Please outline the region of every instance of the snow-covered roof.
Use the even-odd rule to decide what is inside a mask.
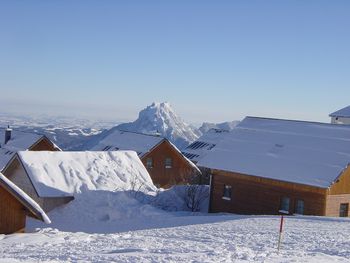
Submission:
[[[48,224],[52,223],[46,214],[40,206],[30,197],[23,191],[8,179],[1,173],[0,174],[0,185],[3,187],[21,203],[37,218],[43,221]]]
[[[198,162],[201,159],[219,143],[229,132],[228,130],[214,128],[212,129],[211,129],[205,133],[198,139],[185,148],[182,152],[183,155],[189,159],[194,162]]]
[[[139,133],[134,132],[122,131],[115,129],[113,132],[103,139],[95,146],[90,150],[97,151],[104,151],[127,150],[136,151],[140,159],[148,153],[163,141],[167,141],[180,155],[182,155],[181,151],[171,142],[165,138],[157,135],[151,135]],[[185,156],[183,156],[188,163],[192,167],[199,172],[201,172],[196,165],[190,160]]]
[[[341,109],[330,114],[329,116],[332,117],[341,117],[350,118],[350,106],[348,106],[346,107]]]
[[[0,129],[0,172],[15,154],[17,151],[21,151],[29,149],[43,137],[43,135],[35,134],[33,133],[23,132],[16,130],[12,130],[11,133],[11,138],[5,145],[5,130],[7,129],[1,128]]]
[[[104,138],[95,146],[90,150],[101,151],[129,150],[136,151],[139,156],[141,157],[147,153],[164,140],[164,138],[159,136],[125,131],[121,131],[116,129]]]
[[[198,166],[221,170],[236,172],[244,174],[297,183],[325,188],[329,187],[350,163],[350,126],[311,122],[251,117],[247,117],[199,162]]]
[[[86,189],[93,190],[105,190],[114,191],[119,189],[128,190],[134,190],[131,188],[142,186],[143,189],[154,190],[155,188],[147,171],[135,152],[131,151],[95,152],[68,152],[30,151],[20,151],[18,156],[34,187],[40,197],[54,197],[71,196]]]

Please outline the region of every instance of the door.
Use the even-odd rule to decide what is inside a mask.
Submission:
[[[339,216],[342,217],[348,217],[349,204],[347,203],[342,203],[344,204],[340,204]]]

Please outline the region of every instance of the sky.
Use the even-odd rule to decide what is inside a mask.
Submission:
[[[153,1],[64,0],[38,1],[0,0],[0,111],[29,115],[39,114],[84,117],[107,120],[135,120],[139,111],[154,102],[169,101],[178,114],[188,123],[217,122],[242,119],[246,115],[321,121],[329,122],[328,114],[350,104],[350,1],[248,1],[165,0]]]

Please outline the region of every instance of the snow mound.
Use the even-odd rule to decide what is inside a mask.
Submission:
[[[85,191],[75,196],[75,199],[67,205],[55,209],[49,213],[52,223],[50,227],[65,231],[93,233],[111,233],[115,232],[128,231],[130,226],[139,225],[140,229],[144,227],[145,221],[147,221],[168,216],[166,212],[156,208],[148,204],[143,204],[136,199],[131,192],[121,191],[117,192],[105,191]],[[33,230],[39,227],[46,227],[39,221],[31,219],[28,222],[27,230]]]
[[[156,133],[166,138],[173,143],[179,148],[182,149],[195,140],[202,134],[197,130],[183,121],[175,112],[169,103],[164,102],[162,103],[154,103],[141,111],[139,115],[138,119],[133,122],[119,125],[117,129],[121,130],[137,132],[149,134],[154,134]]]
[[[106,190],[110,191],[139,189],[142,191],[153,191],[156,189],[146,169],[135,152],[131,151],[97,152],[55,152],[41,151],[37,152],[27,151],[17,152],[20,159],[40,197],[50,197],[71,196],[86,190]]]

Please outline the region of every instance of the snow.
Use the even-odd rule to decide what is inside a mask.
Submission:
[[[309,122],[247,117],[232,131],[226,135],[223,140],[206,155],[197,165],[208,168],[236,172],[251,175],[326,188],[330,186],[339,175],[347,168],[350,158],[350,126],[343,126],[328,124]]]
[[[239,121],[228,121],[230,122],[214,123],[204,122],[199,129],[200,131],[203,135],[209,131],[209,130],[213,129],[217,129],[230,131],[235,127],[238,125]]]
[[[198,138],[201,133],[196,129],[186,123],[176,114],[174,110],[170,104],[166,102],[160,103],[155,102],[152,105],[148,106],[139,113],[138,119],[133,122],[129,123],[125,123],[118,126],[117,125],[117,129],[135,132],[144,133],[154,133],[152,134],[158,133],[162,136],[166,138],[174,144],[180,149],[182,149]]]
[[[17,151],[21,151],[29,149],[29,148],[42,138],[42,135],[37,134],[33,133],[22,132],[17,130],[12,130],[11,134],[11,138],[6,144],[4,143],[5,137],[5,130],[7,130],[3,128],[1,129],[0,130],[0,144],[1,148],[0,149],[0,171],[3,170],[3,169],[15,154]]]
[[[147,153],[156,146],[161,143],[164,139],[163,137],[143,134],[139,133],[123,131],[118,130],[114,129],[111,133],[99,142],[98,145],[94,146],[91,150],[101,151],[108,148],[105,147],[109,147],[109,150],[129,150],[136,151],[141,157]]]
[[[341,109],[330,114],[329,116],[332,117],[341,117],[350,118],[350,106],[348,106],[346,107]]]
[[[34,186],[40,197],[52,197],[71,196],[86,190],[105,190],[114,191],[118,189],[122,189],[127,190],[134,186],[138,188],[141,186],[148,191],[155,189],[150,176],[135,152],[131,151],[97,152],[58,152],[40,151],[36,152],[28,151],[20,151],[18,155]]]
[[[1,173],[0,174],[0,183],[2,183],[4,184],[8,187],[22,199],[18,201],[22,202],[22,200],[24,200],[26,204],[26,206],[29,205],[28,209],[36,213],[36,214],[40,214],[42,219],[46,224],[50,224],[51,222],[51,220],[49,218],[39,205],[30,197],[23,191],[8,179]]]
[[[225,138],[225,136],[230,132],[227,130],[219,129],[213,128],[215,129],[211,129],[202,135],[201,137],[191,144],[184,149],[183,149],[182,153],[193,162],[197,162],[206,156],[206,154],[214,148],[215,148],[217,144]],[[204,147],[193,147],[195,143],[203,143],[208,144]]]
[[[37,233],[28,234],[0,235],[0,262],[81,262],[277,262],[313,262],[317,263],[330,262],[350,262],[349,219],[338,219],[311,217],[286,217],[281,252],[277,253],[277,245],[279,225],[279,216],[204,215],[200,216],[186,215],[178,213],[173,213],[166,217],[161,217],[157,219],[144,217],[144,223],[152,221],[154,226],[145,226],[137,230],[117,231],[113,233],[101,233],[67,232],[50,228],[40,229]],[[130,222],[131,226],[136,222]]]

